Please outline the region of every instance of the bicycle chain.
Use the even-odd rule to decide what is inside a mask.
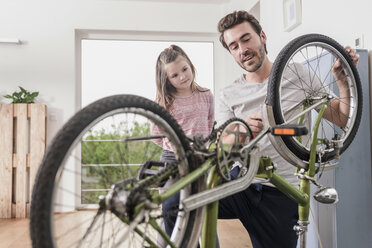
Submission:
[[[238,121],[245,123],[247,123],[244,120],[236,117],[233,117],[224,122],[221,126],[216,129],[212,130],[211,134],[207,137],[204,139],[204,143],[211,141],[217,138],[217,133],[220,132],[228,126],[231,122]]]
[[[187,159],[192,155],[194,154],[194,150],[190,150],[192,149],[186,151],[185,156],[184,156],[180,158],[175,162],[170,162],[167,167],[162,170],[160,170],[157,174],[147,178],[142,181],[141,184],[138,184],[133,187],[129,195],[127,200],[126,207],[130,208],[135,205],[133,201],[138,197],[135,196],[139,193],[144,192],[146,188],[155,183],[159,180],[157,179],[160,177],[171,170],[173,170],[177,169],[178,164]],[[237,118],[233,117],[228,120],[219,127],[217,129],[213,129],[211,133],[205,138],[200,141],[204,144],[210,141],[216,140],[217,138],[217,134],[223,130],[225,128],[232,122],[237,121],[245,122],[245,121],[239,118]],[[131,213],[128,219],[132,220],[134,216]]]

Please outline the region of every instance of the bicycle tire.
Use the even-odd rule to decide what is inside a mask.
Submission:
[[[61,208],[56,198],[60,196],[55,192],[64,188],[56,183],[65,179],[60,175],[69,173],[69,163],[67,157],[72,151],[72,146],[79,143],[80,138],[84,136],[89,128],[93,125],[102,120],[106,121],[108,116],[112,114],[115,121],[123,114],[127,115],[141,118],[146,117],[161,128],[174,146],[176,156],[184,156],[185,159],[180,162],[179,169],[184,173],[192,170],[196,167],[192,156],[185,156],[186,152],[190,151],[190,146],[184,133],[178,124],[170,114],[164,109],[152,101],[142,97],[133,95],[116,95],[101,99],[89,105],[74,115],[62,128],[54,138],[48,148],[38,171],[32,194],[32,202],[30,212],[30,231],[33,247],[43,248],[58,247],[64,247],[58,238],[63,236],[63,240],[71,241],[69,235],[79,235],[82,227],[94,240],[94,235],[88,233],[95,229],[87,230],[85,226],[89,223],[94,224],[99,221],[91,219],[86,223],[81,223],[76,219],[77,223],[74,227],[76,230],[70,228],[64,232],[58,233],[54,224],[57,220],[55,210]],[[173,241],[180,247],[187,247],[196,242],[197,236],[195,232],[202,223],[200,216],[202,209],[197,209],[187,213],[183,213],[184,217],[177,216],[184,225],[182,230],[177,233]],[[184,190],[188,194],[193,194],[198,192],[202,186],[202,180],[197,180]],[[72,240],[66,247],[81,247],[81,240],[86,241],[84,237],[76,242],[71,244]],[[101,243],[98,247],[111,247],[110,241],[102,245],[102,241],[106,241],[106,237],[103,238],[105,231],[102,231]],[[83,152],[85,145],[77,146],[77,150]],[[106,217],[106,211],[104,214],[102,224],[104,230]],[[77,192],[71,192],[73,199],[77,197]],[[124,246],[129,248],[137,244],[128,245],[129,240]],[[128,170],[121,175],[131,174],[132,173]],[[90,218],[91,213],[89,212],[84,215]],[[77,157],[72,157],[73,161],[75,160],[79,161]],[[130,162],[122,160],[123,165]],[[120,151],[121,147],[117,147],[116,152]],[[66,194],[71,193],[66,189]],[[82,161],[83,155],[81,155],[80,161]],[[138,234],[132,234],[137,238]],[[90,243],[86,246],[92,247]],[[146,232],[151,230],[143,229]],[[74,149],[74,156],[76,156]]]
[[[349,112],[347,126],[342,130],[333,127],[334,131],[323,130],[325,134],[318,132],[318,134],[325,136],[333,132],[334,135],[340,135],[340,140],[342,140],[342,146],[339,152],[335,149],[325,149],[324,147],[320,158],[317,153],[317,161],[321,159],[322,163],[336,158],[341,154],[349,147],[355,136],[360,123],[362,111],[362,90],[359,75],[355,66],[352,60],[343,47],[334,40],[326,36],[318,34],[307,34],[294,39],[281,50],[273,65],[269,79],[266,104],[272,106],[272,114],[277,125],[283,124],[290,118],[286,118],[282,105],[286,104],[284,100],[289,101],[283,92],[293,90],[288,85],[288,80],[293,85],[297,83],[296,87],[301,84],[305,100],[310,96],[310,89],[307,93],[306,87],[315,87],[312,82],[306,82],[303,78],[299,79],[294,82],[283,75],[287,73],[297,74],[297,64],[303,63],[303,67],[308,67],[309,75],[308,79],[320,81],[322,85],[312,91],[320,94],[322,90],[330,92],[329,89],[336,81],[332,79],[331,68],[336,59],[340,59],[346,75],[348,78],[348,89],[350,93],[349,102]],[[288,149],[301,160],[309,161],[310,153],[309,145],[303,145],[294,137],[284,136],[280,138]],[[319,128],[323,128],[323,121],[330,126],[330,121],[323,119]],[[329,68],[324,71],[320,71],[323,66]],[[318,60],[314,67],[312,64],[314,60]],[[329,70],[328,74],[324,75],[325,71]],[[287,84],[286,88],[283,86]]]

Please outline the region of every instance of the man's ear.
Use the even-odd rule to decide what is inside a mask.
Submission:
[[[267,38],[265,32],[262,30],[261,29],[260,36],[260,37],[263,43],[266,44],[266,40]]]

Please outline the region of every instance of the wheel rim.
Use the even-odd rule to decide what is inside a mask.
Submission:
[[[286,122],[298,113],[304,102],[316,102],[315,96],[330,95],[329,89],[337,86],[332,74],[331,69],[334,62],[337,58],[340,59],[345,72],[348,78],[348,87],[350,91],[350,95],[349,114],[347,123],[344,129],[339,128],[327,120],[323,119],[319,127],[318,137],[324,139],[331,141],[334,137],[339,136],[337,139],[342,143],[348,138],[355,123],[358,109],[358,97],[354,75],[346,59],[339,51],[329,44],[322,42],[312,42],[304,45],[297,49],[287,61],[282,72],[281,81],[279,88],[279,101],[281,112],[280,123]],[[300,86],[290,83],[296,78],[287,78],[286,73],[298,76],[302,64],[310,72],[306,76],[308,80],[302,78],[299,80]],[[299,146],[308,151],[310,150],[310,135],[301,139],[297,138],[290,138]],[[309,114],[304,121],[312,130],[313,124],[311,120],[315,120],[317,115],[316,111],[312,109],[311,118]],[[291,98],[288,93],[292,91],[302,91],[302,99]],[[320,146],[320,152],[331,152],[335,149],[324,144]],[[345,101],[339,98],[338,89],[332,89],[333,92],[340,101]],[[324,87],[320,87],[314,83],[314,79],[320,81]],[[291,124],[298,124],[298,119],[296,119]],[[291,112],[287,111],[292,108]],[[298,106],[295,108],[291,107]]]
[[[99,161],[90,166],[79,168],[80,160],[84,164],[98,159],[88,157],[94,156],[96,144],[96,137],[100,138],[100,143],[108,143],[108,140],[116,140],[125,137],[127,133],[132,137],[136,135],[143,137],[144,135],[149,136],[151,122],[160,127],[167,138],[172,141],[173,147],[177,158],[184,157],[185,153],[179,139],[173,130],[162,118],[150,111],[139,108],[121,108],[109,112],[93,120],[80,134],[75,140],[63,162],[57,175],[53,196],[51,219],[50,217],[53,240],[55,247],[107,247],[116,246],[127,225],[109,211],[103,211],[100,215],[96,214],[98,199],[94,200],[96,196],[84,196],[83,204],[88,198],[86,209],[79,212],[79,216],[74,217],[74,222],[61,227],[61,214],[54,214],[73,210],[76,203],[82,195],[86,195],[87,191],[75,192],[75,185],[70,184],[71,178],[98,174],[109,175],[111,165],[99,166]],[[137,173],[128,168],[133,164],[139,164],[147,160],[159,160],[161,149],[149,139],[145,141],[139,141],[116,144],[111,154],[113,163],[121,165],[121,176],[105,184],[111,186],[116,180],[135,177]],[[149,244],[145,237],[155,243],[160,242],[159,236],[150,224],[145,221],[136,226],[137,230],[131,233],[126,240],[120,243],[119,247],[142,247]],[[183,211],[181,215],[176,213],[176,227],[172,234],[171,239],[178,247],[181,243],[189,216],[189,213]],[[135,158],[125,157],[126,149],[133,149],[124,146],[129,145],[137,146],[136,151],[142,151],[141,156]],[[150,211],[148,218],[154,219],[160,224],[162,217],[160,208]],[[190,195],[190,187],[186,187],[181,192],[180,200]],[[185,170],[181,173],[187,173],[188,167],[187,159],[183,159],[179,167]],[[112,130],[109,134],[100,132],[103,127]],[[133,124],[135,120],[143,124],[139,127]],[[92,222],[95,222],[91,230],[87,231]],[[90,185],[88,181],[81,184]],[[79,142],[83,139],[87,142]],[[144,143],[141,147],[138,143]],[[153,188],[154,192],[159,189]],[[121,120],[125,120],[123,125]],[[83,242],[79,241],[83,238]]]

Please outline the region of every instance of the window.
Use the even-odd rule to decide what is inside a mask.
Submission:
[[[155,41],[154,37],[150,35],[147,39],[128,39],[127,37],[123,39],[115,39],[104,37],[104,39],[87,37],[89,38],[80,37],[80,43],[77,50],[80,50],[81,58],[78,68],[81,79],[81,108],[94,101],[106,96],[117,94],[131,94],[140,95],[153,100],[156,96],[155,73],[155,67],[157,58],[161,51],[173,44],[178,45],[183,48],[190,58],[196,69],[196,81],[200,86],[208,88],[214,91],[214,46],[215,38],[207,37],[197,41],[190,41],[190,36],[178,37],[177,41],[165,41],[166,37],[161,37],[161,40]],[[78,185],[77,192],[81,192],[82,199],[80,199],[82,206],[88,206],[91,199],[96,197],[109,189],[109,185],[100,185],[100,179],[98,174],[94,173],[98,166],[100,170],[110,171],[109,174],[115,174],[115,170],[119,169],[120,164],[110,163],[92,164],[81,161],[81,174]],[[85,32],[79,35],[85,36]]]
[[[143,96],[153,100],[156,96],[155,73],[155,67],[157,58],[161,51],[173,44],[179,45],[189,56],[197,71],[196,78],[196,82],[201,86],[213,90],[213,43],[209,42],[175,42],[153,41],[98,40],[82,40],[82,87],[81,102],[83,107],[92,102],[105,96],[122,93],[123,94],[134,94]]]

